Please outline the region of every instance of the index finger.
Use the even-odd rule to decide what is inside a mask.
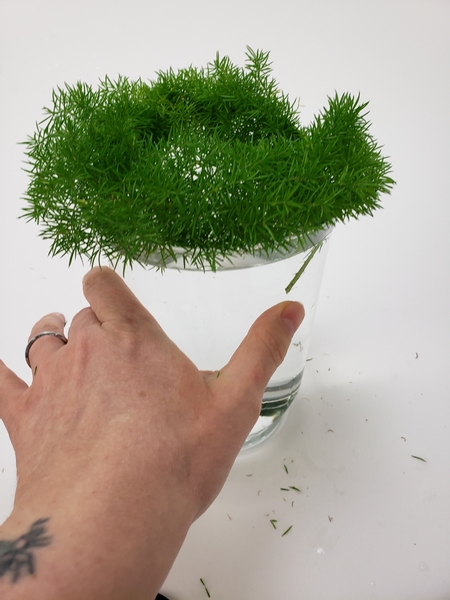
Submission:
[[[159,328],[159,326],[117,273],[109,267],[95,267],[84,276],[83,281],[83,292],[97,318],[102,324],[117,321],[124,323],[132,324],[143,318],[152,319],[155,326]]]

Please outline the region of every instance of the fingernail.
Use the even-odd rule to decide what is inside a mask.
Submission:
[[[305,313],[304,308],[302,304],[298,302],[289,302],[285,308],[281,311],[281,317],[291,331],[291,335],[293,335],[300,325],[303,320]]]

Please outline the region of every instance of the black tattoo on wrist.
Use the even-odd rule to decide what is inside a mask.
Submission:
[[[47,535],[47,523],[50,518],[44,518],[36,521],[32,524],[28,532],[14,540],[0,540],[0,578],[9,574],[12,582],[17,582],[22,576],[35,574],[36,570],[36,561],[33,549],[50,545],[52,541],[52,536]]]

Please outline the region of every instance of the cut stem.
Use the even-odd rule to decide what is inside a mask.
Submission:
[[[299,270],[285,289],[286,294],[288,294],[303,274],[307,267],[314,257],[318,250],[320,250],[324,241],[323,239],[322,241],[315,245],[310,252]]]

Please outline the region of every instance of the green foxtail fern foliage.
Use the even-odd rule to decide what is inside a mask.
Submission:
[[[30,182],[25,197],[24,216],[40,224],[42,237],[51,240],[51,254],[69,255],[69,260],[85,255],[92,264],[105,255],[114,263],[145,262],[149,255],[160,252],[163,263],[181,249],[187,261],[201,268],[217,269],[221,261],[237,253],[269,252],[300,244],[310,235],[347,219],[373,213],[380,204],[380,194],[389,193],[394,183],[389,175],[391,168],[369,131],[365,102],[348,94],[330,96],[327,107],[306,128],[300,124],[297,109],[272,78],[268,52],[249,50],[244,68],[236,66],[226,57],[218,57],[205,68],[160,72],[152,82],[105,79],[95,88],[82,82],[53,91],[51,108],[45,108],[45,117],[25,143]]]

